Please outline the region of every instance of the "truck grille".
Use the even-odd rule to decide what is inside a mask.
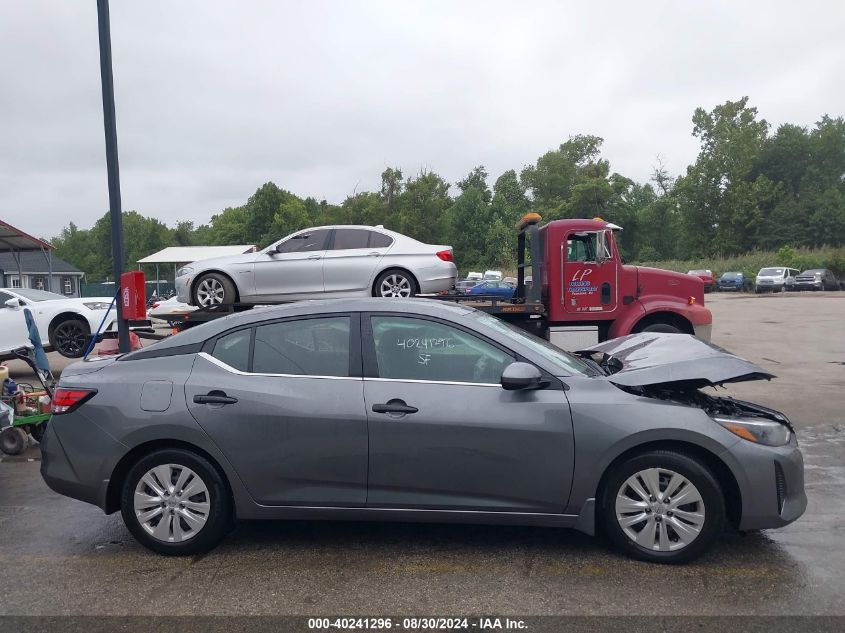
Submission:
[[[778,508],[778,514],[782,513],[787,493],[785,477],[782,467],[778,461],[774,461],[775,471],[775,479]]]

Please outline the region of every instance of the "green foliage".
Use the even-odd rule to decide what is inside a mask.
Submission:
[[[311,197],[301,198],[271,182],[262,185],[240,206],[225,208],[200,227],[183,220],[171,229],[155,218],[125,212],[126,267],[156,250],[173,245],[269,244],[300,228],[330,224],[380,224],[431,244],[452,244],[460,270],[489,267],[511,269],[515,264],[515,225],[528,210],[540,213],[545,219],[601,217],[625,228],[617,237],[624,261],[656,262],[674,269],[709,268],[715,271],[738,269],[754,275],[760,267],[779,264],[803,268],[823,265],[844,274],[842,248],[845,236],[845,119],[825,115],[812,127],[783,124],[774,132],[745,97],[693,113],[691,133],[701,142],[697,159],[677,178],[667,172],[659,160],[649,183],[638,183],[611,170],[610,162],[601,156],[602,137],[576,134],[520,171],[509,169],[497,177],[491,191],[487,169],[479,164],[455,185],[459,194],[452,200],[449,183],[432,170],[406,178],[398,167],[383,170],[378,191],[357,192],[336,205]],[[81,229],[71,222],[54,241],[59,256],[81,268],[93,282],[111,274],[109,218],[107,213],[89,229]]]
[[[686,273],[687,271],[697,269],[710,269],[717,278],[724,272],[740,271],[753,280],[761,268],[773,266],[793,267],[803,271],[814,268],[829,268],[839,277],[845,276],[845,248],[825,247],[815,249],[806,247],[798,247],[785,246],[775,251],[761,251],[755,250],[742,255],[719,257],[705,257],[688,259],[656,260],[641,259],[637,261],[638,265],[654,267]]]

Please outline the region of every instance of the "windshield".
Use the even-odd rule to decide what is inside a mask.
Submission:
[[[822,275],[824,274],[824,270],[822,269],[810,269],[800,274],[805,275]]]
[[[743,273],[733,272],[727,272],[722,274],[722,279],[737,279],[741,277]]]
[[[576,374],[588,376],[598,375],[593,369],[579,358],[558,348],[547,341],[507,323],[500,319],[480,311],[476,311],[471,316],[477,319],[483,324],[491,327],[511,341],[529,348],[534,352],[540,355],[555,366],[554,375],[571,375]]]
[[[41,301],[56,300],[62,300],[67,298],[65,296],[50,292],[36,289],[20,288],[16,288],[12,291],[27,299],[37,302]]]
[[[758,274],[758,276],[772,276],[770,277],[782,276],[784,272],[784,268],[762,268]]]
[[[708,275],[712,274],[710,270],[692,270],[688,272],[688,274],[693,275]]]

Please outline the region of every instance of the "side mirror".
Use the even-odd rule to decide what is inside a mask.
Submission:
[[[16,298],[12,298],[5,301],[5,306],[10,308],[13,309],[17,309],[21,307],[21,303],[19,299]]]
[[[501,385],[504,390],[526,390],[541,389],[548,386],[548,381],[543,380],[542,375],[539,369],[533,365],[521,362],[513,362],[504,369],[501,379]]]
[[[272,250],[271,253],[282,253],[283,251],[284,246],[284,242],[277,244],[273,252]]]
[[[596,255],[597,263],[602,263],[611,259],[609,246],[607,236],[607,231],[599,231],[597,234],[597,253]]]

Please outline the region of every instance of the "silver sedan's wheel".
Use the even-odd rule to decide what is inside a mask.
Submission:
[[[615,513],[617,522],[626,536],[643,548],[661,552],[677,551],[687,547],[699,536],[705,523],[705,506],[701,493],[691,481],[679,473],[663,468],[648,468],[635,473],[626,480],[618,490],[615,500]]]
[[[166,543],[180,543],[195,537],[204,527],[210,514],[211,506],[208,487],[196,472],[180,464],[162,464],[147,471],[140,479],[135,489],[133,505],[136,518],[141,527],[156,540]]]
[[[405,274],[398,272],[390,272],[381,278],[378,284],[378,294],[382,297],[406,298],[412,296],[414,290],[413,281]]]
[[[207,307],[222,304],[225,296],[225,290],[221,282],[217,279],[213,277],[206,277],[199,282],[196,292],[198,302],[201,307]]]

